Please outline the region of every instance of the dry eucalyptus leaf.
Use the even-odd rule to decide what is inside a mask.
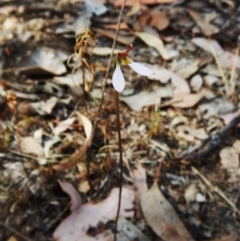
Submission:
[[[106,47],[96,47],[92,49],[93,54],[95,54],[101,56],[106,56],[111,54],[112,52],[112,48]],[[114,49],[113,53],[116,54],[122,50]]]
[[[227,68],[231,69],[233,65],[236,68],[240,68],[240,57],[235,55],[235,53],[232,53],[228,51],[224,51],[221,47],[216,40],[214,40],[203,38],[193,38],[191,41],[196,45],[201,48],[207,52],[212,53],[210,54],[215,54],[217,57],[221,67],[227,69]]]
[[[213,49],[214,53],[218,56],[219,56],[224,53],[224,51],[216,40],[214,40],[198,37],[200,38],[193,38],[191,41],[196,45],[207,52],[212,53],[212,50],[210,49]],[[212,45],[212,48],[211,47]]]
[[[163,42],[162,41],[160,38],[153,35],[149,33],[143,32],[136,32],[135,34],[144,42],[149,46],[154,48],[159,52],[161,56],[164,60],[168,60],[172,58],[169,54],[164,46]]]
[[[87,143],[90,139],[92,133],[93,127],[91,121],[88,119],[90,118],[88,118],[80,113],[81,112],[76,112],[77,117],[79,118],[82,123],[83,124],[86,137],[86,141]]]
[[[65,182],[61,182],[63,181],[58,180],[58,182],[60,185],[63,191],[68,194],[71,200],[71,204],[70,209],[72,213],[74,211],[81,207],[82,203],[82,202],[81,198],[79,194],[76,190],[71,183]]]
[[[200,64],[199,60],[187,59],[183,58],[179,61],[173,60],[171,64],[171,70],[178,75],[185,79],[189,77],[195,73],[199,68],[199,64]]]
[[[149,79],[153,80],[157,80],[161,82],[162,83],[166,83],[170,80],[172,76],[172,72],[166,69],[162,68],[158,65],[147,65],[147,67],[148,67],[153,71],[153,75],[146,77]]]
[[[161,98],[170,97],[172,96],[172,87],[169,85],[168,85],[164,87],[158,87],[151,91],[142,91],[137,94],[130,96],[120,96],[120,100],[126,103],[132,110],[137,111],[141,111],[143,107],[148,106],[155,105],[159,103]]]
[[[137,14],[141,9],[141,5],[139,1],[137,1],[132,7],[130,11],[126,14],[126,18],[127,16],[128,18]]]
[[[151,11],[151,15],[152,19],[151,20],[151,24],[150,22],[151,26],[152,26],[156,28],[160,31],[164,30],[165,29],[169,26],[170,22],[166,11],[161,11],[157,10],[153,11],[155,10]]]
[[[205,16],[197,12],[187,9],[189,10],[187,10],[189,14],[194,20],[197,24],[199,28],[200,28],[202,32],[205,36],[209,36],[213,34],[218,33],[220,29],[210,23],[212,20],[218,16],[218,14],[215,14],[210,17],[206,15]]]
[[[203,92],[198,92],[200,93],[192,94],[188,94],[182,93],[184,94],[178,93],[173,95],[173,99],[168,102],[166,102],[165,101],[164,106],[168,106],[170,105],[175,107],[184,108],[189,108],[195,106],[205,95],[205,93]]]
[[[142,193],[146,191],[147,191],[148,187],[147,188],[146,178],[146,174],[145,170],[141,164],[138,164],[135,169],[132,170],[132,177],[135,193],[137,203],[138,202],[140,202],[141,196]]]
[[[185,79],[171,71],[160,67],[159,65],[147,65],[147,64],[145,65],[153,71],[153,75],[149,76],[148,75],[148,79],[157,80],[161,82],[162,83],[167,83],[170,79],[174,89],[174,93],[190,93],[190,89]]]
[[[97,237],[90,237],[87,233],[89,226],[93,228],[97,226],[100,221],[106,221],[115,219],[117,211],[119,194],[119,188],[114,188],[106,199],[101,202],[94,204],[89,203],[79,206],[81,207],[72,212],[70,216],[65,219],[58,227],[55,231],[53,235],[54,239],[58,241],[80,240],[83,241],[94,241],[98,240]],[[124,186],[122,190],[120,216],[131,218],[135,212],[126,210],[133,210],[133,204],[134,196],[133,191],[125,187]]]
[[[38,156],[44,156],[44,153],[43,148],[39,142],[32,137],[28,136],[30,137],[26,137],[20,138],[20,142],[19,144],[21,152],[25,153],[26,154],[34,154]]]
[[[156,181],[151,188],[142,194],[141,201],[141,205],[144,216],[147,223],[153,230],[157,235],[165,241],[194,241],[190,235],[175,211],[170,204],[163,195],[159,189]]]
[[[221,163],[225,169],[226,169],[230,172],[232,172],[236,170],[239,166],[239,155],[236,149],[232,147],[226,147],[221,150],[219,154],[220,155]]]

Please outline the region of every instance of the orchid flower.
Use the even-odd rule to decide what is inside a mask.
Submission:
[[[153,73],[149,68],[142,64],[137,62],[132,61],[128,56],[128,52],[133,48],[132,43],[128,48],[127,50],[122,51],[117,54],[116,61],[116,66],[115,70],[113,74],[112,81],[113,86],[116,91],[119,92],[123,91],[123,90],[125,86],[125,80],[122,71],[120,67],[121,65],[125,66],[126,65],[130,66],[135,72],[141,75],[145,76],[149,76],[153,74]]]

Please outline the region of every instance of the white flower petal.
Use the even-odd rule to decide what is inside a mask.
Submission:
[[[132,63],[128,64],[134,71],[141,75],[145,76],[149,76],[153,74],[152,70],[149,69],[149,68],[142,64],[137,62],[130,62]]]
[[[113,74],[112,81],[113,86],[115,90],[119,92],[123,91],[123,90],[125,86],[125,80],[123,74],[121,70],[120,65],[116,65],[116,68]]]

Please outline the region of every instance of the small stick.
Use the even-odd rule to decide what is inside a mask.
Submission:
[[[201,145],[197,148],[199,150],[195,153],[189,153],[183,156],[182,158],[184,158],[188,160],[193,159],[199,158],[203,158],[207,156],[210,152],[219,146],[225,139],[224,137],[228,134],[228,132],[237,126],[240,122],[240,115],[238,115],[233,119],[232,118],[231,122],[216,134],[204,140]],[[193,150],[196,151],[196,150],[197,149]]]
[[[118,141],[119,148],[120,160],[120,180],[119,193],[118,206],[117,213],[115,221],[115,228],[114,237],[114,241],[117,241],[117,225],[119,217],[121,204],[122,187],[123,183],[123,163],[122,150],[121,133],[120,113],[119,106],[119,94],[116,90],[115,92],[115,97],[116,107],[117,123]]]
[[[210,181],[199,172],[196,168],[192,167],[192,171],[200,177],[205,183],[206,184],[215,192],[221,197],[232,207],[234,211],[240,213],[239,209],[235,206],[235,205],[224,193],[219,187],[215,186],[212,185]]]

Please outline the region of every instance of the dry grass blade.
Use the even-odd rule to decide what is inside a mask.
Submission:
[[[240,213],[240,211],[236,206],[224,193],[219,187],[215,186],[212,185],[210,181],[199,172],[196,168],[192,167],[193,172],[199,176],[207,185],[221,197],[232,207],[234,211]]]

